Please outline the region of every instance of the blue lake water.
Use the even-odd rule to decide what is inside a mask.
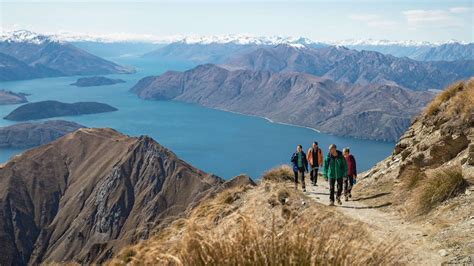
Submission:
[[[199,168],[226,178],[245,173],[257,178],[265,171],[275,166],[287,163],[297,144],[303,144],[306,150],[312,141],[317,140],[325,153],[330,143],[335,143],[340,147],[350,146],[358,162],[358,170],[366,170],[391,153],[394,143],[381,142],[340,137],[324,134],[305,128],[272,123],[262,118],[242,115],[201,107],[196,105],[167,101],[144,101],[128,91],[141,77],[160,74],[167,70],[185,70],[193,65],[180,63],[154,62],[136,58],[113,58],[116,62],[137,67],[137,73],[128,75],[110,75],[110,77],[125,79],[126,83],[109,86],[79,88],[68,84],[75,82],[78,77],[64,77],[0,83],[0,88],[18,92],[31,94],[28,98],[30,102],[45,100],[57,100],[65,102],[92,101],[107,103],[120,110],[116,112],[70,117],[55,118],[73,121],[89,127],[110,127],[131,136],[148,135],[175,152],[178,156]],[[0,162],[6,161],[13,155],[21,152],[21,150],[0,149]],[[0,117],[4,117],[19,105],[0,106]],[[10,125],[15,123],[0,118],[0,126]]]

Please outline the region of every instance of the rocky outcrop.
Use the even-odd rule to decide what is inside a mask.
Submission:
[[[107,104],[94,102],[63,103],[56,101],[43,101],[39,102],[29,103],[16,108],[3,119],[15,121],[21,121],[41,119],[54,117],[67,116],[73,116],[117,111],[117,109]]]
[[[79,78],[76,82],[71,84],[71,85],[79,87],[101,86],[110,85],[121,83],[125,83],[125,81],[120,79],[112,79],[104,77],[98,76],[94,76],[96,77],[80,78]]]
[[[199,66],[191,70],[183,72],[170,71],[160,76],[147,77],[139,81],[131,90],[141,98],[159,100],[175,100],[199,104],[204,106],[238,112],[270,118],[275,121],[306,126],[337,135],[394,141],[406,130],[410,123],[410,119],[420,111],[433,96],[431,92],[414,92],[398,86],[388,85],[351,86],[345,83],[338,83],[326,78],[320,78],[309,74],[299,73],[274,73],[267,71],[239,70],[230,70],[211,64]]]
[[[396,145],[392,155],[379,163],[370,170],[360,175],[354,193],[374,206],[386,206],[382,210],[394,213],[410,222],[421,223],[430,233],[426,236],[439,245],[439,254],[446,257],[448,264],[467,264],[472,263],[472,236],[474,232],[473,222],[474,212],[472,205],[474,199],[474,79],[454,84],[437,96],[421,115],[417,117],[409,129]]]
[[[148,237],[154,228],[176,219],[214,190],[220,188],[224,181],[218,177],[208,174],[193,167],[180,159],[173,153],[145,135],[137,138],[123,135],[111,129],[80,129],[52,143],[25,152],[0,167],[0,265],[19,265],[69,261],[84,264],[99,263],[109,258],[126,245]],[[245,177],[234,182],[240,184],[245,183]]]
[[[255,70],[259,71],[264,70],[275,72],[303,72],[330,79],[339,82],[343,82],[365,86],[371,84],[385,84],[396,85],[414,90],[442,89],[451,83],[474,75],[474,60],[460,60],[449,62],[442,61],[434,62],[420,62],[405,57],[400,58],[372,51],[357,51],[342,47],[333,46],[315,49],[311,48],[297,48],[286,45],[281,45],[274,47],[268,47],[260,48],[227,61],[226,66],[234,68]]]
[[[0,105],[4,105],[15,104],[24,103],[28,102],[26,96],[26,94],[20,93],[16,93],[9,91],[4,90],[0,90]]]
[[[371,170],[366,173],[373,178],[395,179],[403,178],[406,172],[411,171],[415,169],[420,172],[426,172],[426,170],[438,168],[447,164],[453,164],[457,163],[470,167],[471,164],[469,148],[474,141],[474,104],[472,96],[474,93],[474,79],[464,82],[453,85],[435,99],[427,108],[424,113],[417,117],[411,126],[396,145],[392,156],[381,162]]]
[[[59,138],[80,128],[85,128],[82,125],[72,122],[61,120],[53,120],[39,123],[22,123],[4,127],[0,127],[0,148],[28,148],[42,145],[53,141]]]

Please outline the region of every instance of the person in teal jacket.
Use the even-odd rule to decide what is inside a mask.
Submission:
[[[347,162],[341,151],[337,150],[336,144],[331,144],[329,147],[329,152],[324,161],[323,175],[325,179],[329,181],[330,189],[330,206],[334,206],[334,202],[335,186],[337,182],[337,188],[336,199],[338,204],[341,205],[342,203],[340,198],[342,194],[343,182],[343,178],[347,176],[348,167]]]

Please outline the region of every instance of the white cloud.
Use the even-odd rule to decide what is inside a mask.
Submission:
[[[452,13],[458,14],[461,13],[466,13],[471,11],[473,9],[469,7],[464,7],[460,6],[458,7],[453,7],[448,10]]]
[[[379,19],[379,17],[378,15],[370,14],[361,14],[357,15],[355,14],[353,15],[349,15],[349,19],[359,21],[365,21],[365,22],[377,20]]]
[[[426,26],[433,25],[437,26],[456,27],[462,27],[463,25],[457,16],[457,14],[468,12],[472,9],[468,7],[453,7],[445,10],[441,9],[431,10],[416,9],[418,10],[407,10],[402,12],[407,22],[411,27]]]
[[[367,26],[375,28],[384,29],[389,29],[394,28],[397,24],[397,22],[390,20],[382,19],[379,15],[373,14],[353,14],[348,16],[348,18],[355,21],[365,22]]]

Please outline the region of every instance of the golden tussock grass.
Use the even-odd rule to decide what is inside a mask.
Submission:
[[[438,169],[433,172],[430,177],[425,180],[418,188],[416,200],[416,211],[422,214],[427,213],[442,202],[454,197],[465,190],[468,185],[467,181],[463,178],[460,166],[450,166],[452,167]]]
[[[193,210],[187,218],[179,221],[179,225],[172,225],[157,233],[154,237],[124,250],[109,264],[116,265],[128,264],[133,265],[306,265],[321,265],[325,264],[340,265],[375,265],[395,263],[400,253],[400,248],[395,245],[396,241],[384,241],[372,239],[364,224],[344,216],[333,209],[314,203],[301,193],[288,187],[288,183],[263,180],[257,187],[232,189],[219,194],[214,198],[202,203]],[[269,172],[272,179],[285,180],[288,170],[280,167]],[[280,172],[283,176],[279,177],[275,174]]]
[[[279,166],[269,170],[263,174],[262,179],[262,180],[267,181],[275,181],[279,182],[284,181],[293,181],[294,179],[294,174],[292,169],[291,166],[287,165],[283,165]]]
[[[431,116],[435,115],[444,110],[448,116],[457,115],[461,115],[463,119],[467,118],[467,117],[472,115],[474,111],[474,78],[469,79],[471,80],[456,83],[450,86],[438,95],[428,106],[425,111],[425,115]]]

